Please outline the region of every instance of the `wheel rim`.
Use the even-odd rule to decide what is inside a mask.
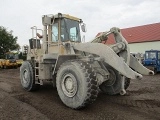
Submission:
[[[22,79],[24,84],[27,84],[29,81],[28,74],[28,70],[25,69],[23,73],[23,79]]]
[[[109,79],[110,80],[105,81],[105,85],[108,86],[113,86],[116,81],[116,75],[114,71],[110,69],[108,70],[110,74]]]
[[[71,74],[66,74],[63,78],[61,85],[62,87],[63,92],[66,96],[71,97],[75,96],[75,95],[77,92],[77,81],[75,77]]]

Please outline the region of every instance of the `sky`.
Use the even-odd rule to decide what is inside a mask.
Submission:
[[[67,14],[81,18],[87,27],[87,31],[85,34],[85,42],[92,40],[97,34],[97,33],[110,30],[110,28],[114,27],[118,27],[122,29],[132,27],[139,26],[147,24],[160,23],[160,0],[0,0],[0,26],[6,27],[8,31],[13,31],[13,35],[18,37],[18,42],[21,46],[25,44],[29,44],[28,40],[32,37],[32,33],[30,28],[33,26],[37,26],[39,29],[43,29],[42,22],[42,15],[51,14],[55,14],[60,13]]]

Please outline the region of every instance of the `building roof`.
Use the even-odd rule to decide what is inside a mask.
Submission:
[[[121,29],[121,32],[124,37],[128,42],[129,43],[136,43],[147,42],[160,41],[160,23],[153,23],[155,24],[151,24],[140,26],[139,26],[128,28]],[[107,41],[107,44],[111,44],[115,43],[114,40],[113,35],[109,35],[109,37]]]

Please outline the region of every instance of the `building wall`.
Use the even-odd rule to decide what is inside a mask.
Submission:
[[[130,50],[130,52],[135,53],[143,53],[147,50],[152,50],[150,49],[156,50],[160,50],[160,41],[155,41],[157,42],[149,42],[137,43],[133,43],[129,44]]]

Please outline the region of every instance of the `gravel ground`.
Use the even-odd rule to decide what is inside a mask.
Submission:
[[[65,106],[61,101],[59,97],[55,88],[53,88],[51,83],[47,82],[42,86],[41,86],[39,90],[35,92],[26,92],[21,86],[19,76],[19,69],[0,69],[0,120],[19,120],[17,119],[24,120],[62,120],[160,120],[160,74],[153,76],[144,76],[142,80],[132,80],[130,85],[125,96],[118,96],[120,95],[113,96],[109,96],[102,93],[99,93],[97,100],[92,104],[83,109],[79,110],[73,110]]]

